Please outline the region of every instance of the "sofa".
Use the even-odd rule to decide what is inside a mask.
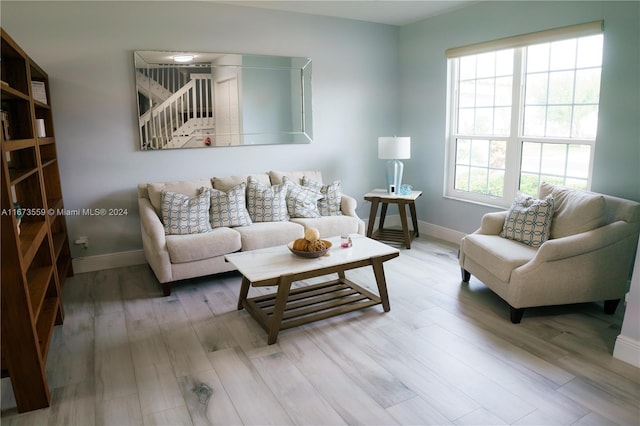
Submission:
[[[509,304],[511,323],[520,323],[525,308],[599,301],[604,301],[604,311],[611,315],[627,291],[640,228],[640,203],[607,195],[542,183],[537,198],[523,197],[516,200],[508,211],[489,213],[483,216],[480,228],[461,239],[459,257],[463,283],[468,283],[472,274]]]
[[[233,265],[225,261],[225,254],[286,244],[304,236],[305,228],[317,228],[322,238],[348,234],[365,234],[365,225],[356,212],[357,203],[354,198],[342,193],[340,180],[325,185],[320,170],[287,172],[273,171],[258,174],[139,184],[137,189],[143,247],[146,259],[162,287],[164,296],[170,295],[172,282],[234,270]]]

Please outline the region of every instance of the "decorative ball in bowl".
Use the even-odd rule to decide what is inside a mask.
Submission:
[[[293,248],[295,241],[290,242],[287,246],[292,253],[300,257],[307,258],[317,258],[325,255],[328,251],[332,245],[332,243],[326,240],[321,240],[326,247],[325,249],[316,251],[301,250],[297,250]]]

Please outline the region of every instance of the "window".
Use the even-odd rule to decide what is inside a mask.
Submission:
[[[446,181],[446,196],[495,205],[508,206],[518,191],[535,196],[541,181],[584,189],[589,189],[597,128],[603,39],[601,21],[448,50],[449,108],[448,167]]]

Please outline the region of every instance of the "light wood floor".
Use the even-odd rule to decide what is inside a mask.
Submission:
[[[616,315],[607,317],[598,303],[526,310],[521,325],[510,324],[508,306],[473,277],[469,285],[461,285],[455,246],[422,237],[385,266],[392,310],[385,314],[380,306],[281,332],[277,344],[266,346],[266,334],[246,312],[236,310],[240,278],[237,272],[190,281],[174,288],[172,297],[161,297],[160,287],[146,265],[76,275],[67,281],[64,297],[66,323],[55,330],[47,367],[52,396],[52,407],[25,414],[16,414],[7,380],[2,382],[2,425],[88,425],[324,424],[597,425],[639,425],[640,370],[610,356],[621,327],[624,307],[620,306]],[[372,270],[359,268],[346,276],[375,290]]]

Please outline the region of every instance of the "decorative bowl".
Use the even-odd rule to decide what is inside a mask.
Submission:
[[[332,243],[326,240],[321,240],[326,244],[327,249],[320,251],[313,252],[301,251],[293,249],[293,242],[290,242],[287,246],[292,253],[300,257],[307,258],[317,258],[325,255],[328,251],[332,245]]]

